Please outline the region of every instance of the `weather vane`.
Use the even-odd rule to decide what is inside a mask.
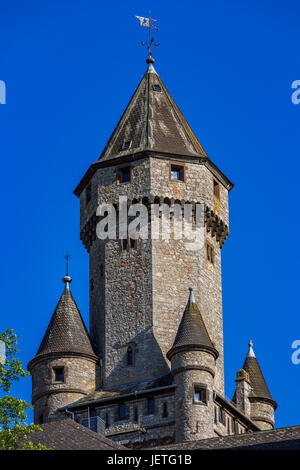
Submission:
[[[68,276],[69,260],[71,258],[71,254],[70,256],[67,248],[67,253],[64,257],[66,261],[66,276]]]
[[[152,36],[152,30],[158,30],[160,29],[153,24],[157,22],[158,21],[152,18],[151,19],[151,14],[149,10],[149,18],[143,17],[142,17],[135,15],[135,17],[139,20],[140,24],[140,26],[145,27],[149,29],[149,41],[148,45],[145,41],[141,42],[142,46],[146,46],[147,45],[148,52],[148,56],[147,63],[154,63],[154,59],[152,57],[152,46],[157,46],[161,45],[158,43],[154,43],[154,39]]]

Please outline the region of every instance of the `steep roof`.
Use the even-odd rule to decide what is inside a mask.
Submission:
[[[72,280],[70,276],[65,276],[63,279],[65,286],[63,293],[52,316],[49,324],[36,355],[34,359],[50,353],[77,353],[90,356],[96,358],[89,337],[87,330],[78,308],[70,290],[69,284]]]
[[[257,398],[261,398],[271,400],[276,404],[273,399],[271,395],[262,372],[253,350],[253,345],[251,340],[249,343],[249,350],[244,363],[243,368],[249,375],[251,387],[252,388],[251,392],[250,397]]]
[[[246,450],[300,450],[300,426],[294,426],[292,427],[288,427],[242,434],[229,435],[225,436],[173,444],[153,448],[152,450],[158,451],[167,450],[171,451],[178,450],[195,450],[199,449],[206,450],[223,449]]]
[[[121,156],[147,150],[152,150],[174,154],[208,157],[192,131],[183,115],[175,103],[167,89],[151,63],[131,99],[100,157],[100,162],[111,160]],[[131,146],[127,149],[121,150],[125,141],[131,141]]]
[[[35,445],[40,444],[44,445],[48,448],[59,450],[126,450],[125,447],[69,419],[65,419],[61,420],[57,420],[40,425],[43,430],[32,433],[29,437],[29,441],[33,442]]]
[[[218,353],[211,341],[201,314],[195,300],[193,290],[194,289],[190,288],[190,295],[177,332],[174,343],[172,347],[167,354],[168,359],[170,359],[174,353],[180,350],[189,349],[203,349],[211,352],[216,357],[218,357]]]

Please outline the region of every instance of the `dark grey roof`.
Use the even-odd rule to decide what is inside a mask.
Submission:
[[[174,343],[172,347],[167,354],[169,360],[175,352],[188,348],[192,350],[194,348],[199,349],[204,349],[209,351],[216,357],[219,355],[211,341],[201,314],[195,301],[192,288],[190,288],[190,296],[181,320]]]
[[[31,433],[28,439],[35,444],[41,444],[49,448],[57,450],[126,450],[125,447],[69,419],[62,419],[43,424],[40,427],[44,430]]]
[[[68,282],[64,277],[65,288],[61,297],[53,314],[45,334],[43,338],[35,358],[51,353],[75,353],[87,355],[96,358],[89,337],[87,330],[78,308],[69,288],[70,277]]]
[[[183,155],[208,157],[189,126],[186,120],[170,95],[161,79],[151,64],[144,75],[100,157],[100,161],[105,161],[114,159],[124,155],[132,154],[146,150],[152,150]],[[129,149],[125,150],[120,150],[125,141],[131,141],[131,145]],[[159,85],[162,91],[155,91],[152,85]]]
[[[154,448],[158,450],[195,450],[199,449],[214,450],[218,449],[245,450],[300,450],[300,426],[294,426],[292,427],[288,427],[250,433],[211,438],[202,440],[179,443]]]

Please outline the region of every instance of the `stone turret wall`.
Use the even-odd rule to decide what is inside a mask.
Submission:
[[[50,419],[57,417],[57,409],[65,404],[80,398],[95,390],[96,380],[98,373],[98,368],[94,360],[77,356],[64,357],[63,354],[61,358],[53,357],[46,357],[38,361],[31,367],[32,383],[32,402],[34,406],[34,422],[38,423],[42,421],[46,422]],[[64,367],[64,382],[55,382],[54,367]]]
[[[213,356],[205,352],[196,351],[178,353],[172,357],[172,370],[174,374],[174,380],[177,385],[175,393],[175,417],[176,421],[175,430],[175,438],[176,442],[204,439],[214,437],[214,398],[213,400],[215,361]],[[202,386],[206,387],[206,404],[195,402],[194,397],[195,386]]]
[[[250,418],[258,425],[265,430],[269,429],[273,429],[275,421],[274,412],[274,407],[269,403],[264,401],[254,400],[256,401],[251,400],[251,405]]]

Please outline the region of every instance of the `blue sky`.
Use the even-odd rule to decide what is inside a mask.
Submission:
[[[222,251],[226,395],[232,396],[236,371],[242,367],[249,339],[254,339],[254,348],[271,391],[278,404],[276,426],[300,424],[298,397],[300,367],[291,363],[291,343],[300,337],[299,312],[299,250],[297,238],[300,231],[298,182],[300,105],[291,104],[292,82],[300,78],[299,35],[299,1],[212,0],[204,1],[151,0],[152,17],[159,19],[160,30],[156,36],[161,45],[155,50],[156,68],[211,159],[236,184],[230,195],[230,236]],[[145,70],[145,50],[139,43],[146,38],[147,30],[140,27],[134,15],[147,16],[150,4],[144,1],[102,2],[94,0],[0,1],[0,77],[7,85],[7,105],[0,105],[0,139],[2,174],[2,229],[0,233],[1,265],[1,307],[0,329],[13,328],[20,337],[21,358],[25,364],[34,356],[63,288],[61,279],[65,272],[64,254],[67,246],[71,252],[70,271],[73,278],[72,292],[88,324],[88,256],[79,239],[79,204],[72,192],[90,164],[97,159]],[[14,394],[30,401],[31,382],[29,377],[14,388]]]

